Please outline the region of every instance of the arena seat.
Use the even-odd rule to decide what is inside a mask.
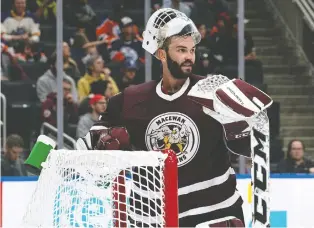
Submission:
[[[32,81],[36,82],[38,78],[44,74],[46,72],[47,68],[47,64],[45,63],[39,62],[35,63],[31,62],[32,63],[20,63],[20,65],[23,69],[26,74]],[[10,66],[9,71],[9,76],[11,80],[14,80],[15,76],[15,71],[11,68],[14,66]]]
[[[36,121],[40,121],[39,114],[38,106],[35,105],[38,101],[35,84],[31,82],[19,81],[2,81],[1,85],[1,89],[2,93],[6,96],[7,102],[6,112],[7,114],[7,133],[8,135],[13,133],[21,135],[25,142],[27,148],[31,139],[32,134],[34,131],[35,126],[37,126]]]

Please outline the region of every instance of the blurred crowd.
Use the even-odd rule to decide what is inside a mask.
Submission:
[[[36,119],[37,123],[33,124],[34,128],[44,122],[56,127],[57,119],[56,107],[57,103],[57,77],[63,77],[64,117],[64,132],[74,138],[82,137],[99,118],[99,114],[105,111],[108,99],[130,85],[137,84],[144,81],[143,73],[144,59],[144,52],[141,46],[142,38],[138,27],[131,18],[124,13],[124,5],[122,1],[113,3],[109,14],[101,18],[94,11],[95,7],[99,1],[94,1],[94,8],[85,0],[70,0],[64,1],[64,31],[63,54],[64,71],[63,75],[57,75],[56,64],[56,1],[52,0],[14,0],[2,2],[1,35],[1,70],[2,90],[10,104],[11,98],[23,102],[23,92],[30,94],[35,92],[36,94],[29,99],[29,106],[35,106],[29,112],[37,111],[40,118]],[[29,132],[20,132],[25,140],[29,140]],[[23,125],[18,128],[31,129]],[[9,126],[8,131],[16,131]],[[19,94],[13,94],[17,89]]]
[[[61,75],[57,75],[56,64],[57,60],[56,49],[56,0],[7,0],[1,2],[2,9],[1,28],[1,89],[7,100],[7,130],[9,134],[5,143],[1,159],[2,176],[13,176],[26,175],[20,158],[27,157],[32,144],[39,134],[41,126],[44,122],[56,127],[57,121],[57,77],[63,77],[64,132],[75,139],[86,135],[91,126],[99,119],[99,115],[106,110],[108,99],[128,87],[145,81],[144,69],[145,63],[145,54],[142,48],[142,32],[144,28],[144,17],[137,18],[132,12],[136,9],[143,11],[143,0],[117,0],[113,1],[105,0],[63,0],[63,19],[63,68],[65,72]],[[202,35],[202,39],[196,50],[197,55],[194,73],[205,76],[209,74],[223,74],[231,78],[238,78],[238,21],[233,9],[229,9],[227,0],[197,0],[193,1],[167,0],[151,0],[152,13],[162,7],[171,7],[183,12],[193,20]],[[281,161],[276,169],[279,172],[289,172],[314,173],[314,163],[304,158],[305,145],[300,141],[296,140],[291,142],[285,160],[282,152],[276,157],[276,161]],[[256,53],[253,38],[249,33],[245,32],[245,62],[246,81],[258,87],[263,89],[263,66]],[[154,58],[152,67],[153,79],[159,80],[161,71],[160,63]]]

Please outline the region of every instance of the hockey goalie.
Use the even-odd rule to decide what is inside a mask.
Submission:
[[[152,81],[126,88],[123,92],[111,98],[106,111],[98,122],[84,138],[80,138],[77,143],[78,149],[84,149],[93,150],[97,149],[142,150],[148,151],[170,149],[176,152],[178,163],[179,227],[244,227],[244,220],[241,206],[243,201],[236,189],[236,177],[229,160],[229,152],[248,157],[251,157],[251,129],[258,116],[265,113],[266,108],[273,102],[269,96],[253,86],[241,80],[230,80],[226,77],[221,75],[213,75],[205,77],[193,75],[192,70],[195,60],[195,47],[200,41],[201,37],[193,22],[184,14],[173,9],[159,9],[150,17],[143,35],[143,48],[155,57],[161,62],[163,72],[160,81]],[[129,219],[135,226],[144,220],[137,221],[137,217],[143,218],[144,211],[138,210]]]

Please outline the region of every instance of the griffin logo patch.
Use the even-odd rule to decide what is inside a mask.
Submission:
[[[154,150],[171,149],[175,151],[177,155],[178,161],[178,167],[182,166],[186,164],[192,160],[196,154],[198,150],[200,142],[200,137],[198,129],[196,125],[191,118],[181,113],[164,113],[154,118],[149,124],[146,131],[145,137],[146,145],[149,150]]]

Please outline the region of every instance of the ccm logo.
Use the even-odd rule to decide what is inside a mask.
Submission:
[[[238,134],[236,134],[235,137],[237,139],[249,136],[250,135],[250,131],[246,132],[245,132]]]
[[[265,144],[266,138],[266,136],[260,132],[254,129],[253,130],[253,137],[255,137],[257,144],[254,148],[253,154],[254,153],[253,159],[254,163],[253,162],[254,174],[253,180],[254,182],[254,213],[255,211],[254,218],[255,222],[257,221],[264,225],[268,226],[268,217],[267,219],[268,213],[268,208],[267,202],[263,199],[262,195],[263,196],[268,187],[268,182],[267,184],[268,179],[267,177],[269,174],[267,168],[265,164],[266,164],[267,155],[264,147],[263,144]],[[257,177],[258,170],[259,171],[260,171],[262,175],[261,179]],[[259,212],[257,209],[258,205],[261,205],[262,211]]]

